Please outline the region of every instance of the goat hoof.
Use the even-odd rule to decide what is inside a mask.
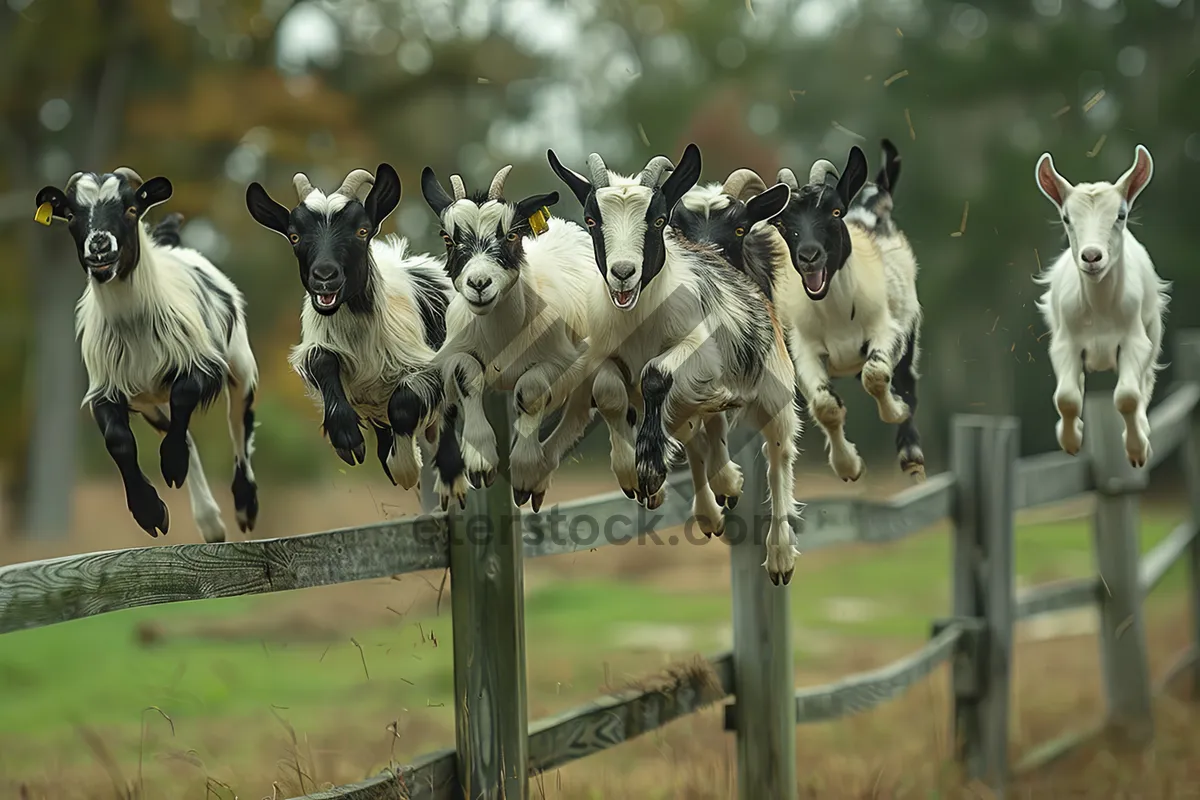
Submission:
[[[789,585],[794,573],[794,568],[784,573],[782,577],[782,585]]]
[[[660,491],[647,496],[645,507],[649,510],[656,510],[665,502],[665,492]]]
[[[497,469],[491,469],[486,472],[483,479],[485,487],[491,487],[495,481],[497,476]]]
[[[532,493],[528,491],[515,488],[513,490],[513,502],[518,507],[522,507],[530,498]]]
[[[365,457],[366,451],[365,442],[360,442],[352,451],[355,458],[358,464],[365,463]]]
[[[740,495],[732,495],[727,497],[725,504],[725,507],[731,510],[736,508],[740,499]]]
[[[484,479],[484,473],[477,471],[468,472],[468,481],[473,489],[479,489],[483,485]]]
[[[770,579],[774,585],[778,586],[780,582],[780,578],[779,574],[775,573],[769,573]]]
[[[636,494],[634,490],[623,487],[621,487],[622,491],[626,496],[627,498],[632,499],[636,498]]]
[[[390,469],[385,462],[381,462],[383,471],[391,483],[395,488],[398,484],[392,473]]]
[[[716,494],[715,498],[717,505],[724,507],[726,505],[727,497],[721,494]]]
[[[440,498],[440,507],[442,512],[447,512],[449,505],[449,496],[444,496]]]
[[[128,500],[128,507],[138,525],[153,538],[157,538],[160,532],[164,536],[168,533],[170,524],[169,509],[161,499],[151,484],[144,482]]]
[[[181,488],[186,480],[188,469],[188,446],[186,436],[167,433],[160,446],[160,465],[162,474],[168,486],[172,488]]]
[[[545,491],[541,492],[536,492],[531,494],[531,508],[534,513],[538,513],[543,503],[545,496]]]

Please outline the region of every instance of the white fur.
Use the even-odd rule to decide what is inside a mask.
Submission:
[[[1134,165],[1114,184],[1105,182],[1070,184],[1055,171],[1049,154],[1041,156],[1035,176],[1041,190],[1071,223],[1064,224],[1070,245],[1035,282],[1048,287],[1037,305],[1050,330],[1049,353],[1057,381],[1054,400],[1060,418],[1055,429],[1061,449],[1073,455],[1082,447],[1084,371],[1115,371],[1119,374],[1113,403],[1124,418],[1126,454],[1132,464],[1141,468],[1152,458],[1147,408],[1152,397],[1162,349],[1163,327],[1172,283],[1160,279],[1145,247],[1129,231],[1125,217],[1153,174],[1149,152],[1139,145]],[[1081,255],[1090,250],[1101,257],[1089,264]],[[1134,175],[1140,164],[1144,172]]]
[[[75,201],[82,206],[94,206],[100,203],[119,200],[121,183],[118,177],[111,175],[101,184],[97,182],[97,176],[90,174],[84,174],[79,179],[74,188]]]
[[[339,192],[329,195],[315,188],[307,195],[303,204],[315,213],[322,214],[330,219],[350,202],[351,198]]]

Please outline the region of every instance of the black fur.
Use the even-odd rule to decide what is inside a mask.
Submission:
[[[920,453],[921,439],[915,420],[918,401],[916,391],[917,382],[913,365],[916,335],[914,331],[909,333],[905,341],[904,350],[893,371],[892,387],[901,400],[907,404],[910,411],[908,418],[897,426],[896,442],[897,452],[903,456],[906,451]],[[902,463],[901,467],[907,470],[907,464]]]
[[[426,344],[432,349],[437,350],[441,348],[446,338],[446,312],[449,302],[449,298],[439,283],[421,269],[414,269],[409,273],[414,287],[414,295],[425,333]]]
[[[250,480],[248,466],[244,460],[235,460],[235,468],[232,488],[235,510],[238,516],[239,528],[244,532],[254,529],[259,510],[259,504],[256,484]],[[243,416],[244,442],[245,453],[249,456],[250,444],[253,436],[255,421],[255,413],[254,408],[255,394],[252,390],[246,394]],[[238,391],[237,386],[230,386],[229,391]]]
[[[665,426],[664,407],[674,382],[673,376],[660,370],[657,366],[648,365],[642,374],[642,387],[645,415],[635,443],[636,459],[640,492],[647,496],[654,495],[661,487],[666,477],[669,443]]]
[[[126,397],[114,399],[97,399],[91,403],[92,414],[104,438],[107,450],[119,470],[124,486],[128,507],[138,525],[150,535],[155,538],[160,531],[164,535],[168,532],[169,520],[167,508],[141,470],[138,464],[137,444],[129,423],[129,410]]]
[[[151,231],[151,236],[157,245],[170,247],[182,247],[181,229],[184,218],[181,213],[173,212],[165,216]]]
[[[438,445],[433,458],[434,466],[444,486],[450,487],[465,471],[465,463],[460,449],[456,426],[459,413],[457,405],[445,404],[442,409],[442,417]]]
[[[187,476],[189,465],[188,429],[193,412],[198,408],[206,408],[212,404],[223,388],[223,381],[220,372],[209,373],[198,370],[192,370],[175,375],[171,381],[169,426],[160,446],[161,471],[169,487],[182,488]]]
[[[224,344],[228,345],[231,341],[234,323],[238,316],[234,303],[233,297],[224,289],[218,286],[209,275],[201,271],[195,271],[195,276],[203,286],[204,291],[199,294],[201,304],[219,303],[227,312],[227,322],[224,334]]]
[[[352,467],[365,461],[365,444],[358,415],[350,405],[340,378],[340,360],[334,352],[320,348],[314,348],[309,354],[304,367],[304,381],[317,387],[321,393],[325,410],[323,428],[339,457]]]

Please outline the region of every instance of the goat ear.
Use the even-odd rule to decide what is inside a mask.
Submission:
[[[548,208],[558,203],[560,198],[558,191],[545,194],[541,194],[528,197],[521,200],[515,204],[515,221],[527,220],[541,208]]]
[[[890,194],[894,192],[899,176],[901,164],[901,158],[896,147],[890,140],[885,138],[881,143],[884,155],[884,163],[876,180],[878,186]]]
[[[686,193],[692,189],[700,177],[701,171],[701,154],[697,145],[689,142],[678,164],[661,186],[661,190],[667,202],[668,209],[672,209]]]
[[[557,176],[563,181],[576,197],[581,206],[585,204],[587,198],[593,190],[592,184],[583,176],[565,167],[558,158],[552,149],[547,149],[547,158],[550,166]]]
[[[1037,163],[1035,174],[1037,184],[1040,190],[1060,211],[1072,187],[1070,183],[1057,172],[1054,166],[1052,156],[1048,152],[1042,154]]]
[[[1121,176],[1116,185],[1130,206],[1150,181],[1153,173],[1153,161],[1147,148],[1140,144],[1135,147],[1135,160],[1133,165]]]
[[[364,203],[365,208],[377,232],[382,223],[396,208],[401,198],[402,188],[400,179],[394,168],[390,164],[381,163],[377,168],[373,185]]]
[[[139,210],[139,216],[146,213],[149,209],[170,199],[173,193],[172,183],[166,177],[158,176],[143,183],[135,192],[136,203]]]
[[[254,220],[264,227],[286,237],[291,213],[283,206],[271,198],[264,187],[259,182],[253,182],[247,187],[246,196],[247,209]]]
[[[858,193],[866,182],[868,171],[867,163],[865,155],[861,148],[855,145],[850,150],[845,168],[836,185],[836,190],[844,205],[848,205]]]
[[[747,211],[750,217],[751,225],[761,221],[768,220],[780,214],[786,207],[790,199],[790,189],[785,183],[779,183],[765,191],[751,198],[746,204]]]
[[[440,218],[443,212],[454,202],[452,198],[440,183],[431,167],[427,166],[422,170],[421,181],[422,195],[433,212]]]
[[[34,215],[36,220],[46,225],[50,224],[52,219],[66,220],[65,216],[69,207],[69,202],[65,194],[59,188],[52,186],[46,186],[37,193],[35,201],[38,212]],[[42,206],[49,204],[50,215],[46,217],[42,211]]]

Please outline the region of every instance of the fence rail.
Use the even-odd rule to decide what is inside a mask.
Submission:
[[[805,504],[800,541],[804,551],[850,543],[887,543],[911,536],[945,520],[952,521],[955,550],[952,617],[936,622],[927,645],[892,664],[821,686],[794,689],[788,592],[769,583],[761,567],[763,542],[751,534],[731,539],[734,650],[672,669],[653,681],[539,722],[526,723],[522,560],[586,550],[690,525],[691,483],[688,474],[673,476],[665,506],[649,513],[618,491],[562,504],[530,516],[513,508],[504,482],[471,494],[467,509],[320,533],[257,541],[136,548],[37,561],[0,568],[0,634],[141,606],[275,592],[449,568],[452,573],[457,745],[355,784],[305,796],[309,798],[444,800],[464,797],[528,798],[529,777],[605,750],[725,699],[725,728],[737,732],[739,797],[796,798],[795,726],[862,713],[898,696],[949,661],[958,751],[968,773],[1003,793],[1010,769],[1007,741],[1013,625],[1015,621],[1071,608],[1097,606],[1101,615],[1101,652],[1110,726],[1144,742],[1153,733],[1141,600],[1181,558],[1189,565],[1195,636],[1172,672],[1196,665],[1200,638],[1200,331],[1180,335],[1175,359],[1183,379],[1150,414],[1153,454],[1145,470],[1133,471],[1123,459],[1120,418],[1105,394],[1088,394],[1086,452],[1077,458],[1057,452],[1016,459],[1017,421],[1005,417],[962,416],[954,419],[953,469],[884,501],[827,498]],[[1013,518],[1017,510],[1065,500],[1095,491],[1097,575],[1013,591]],[[1137,504],[1151,469],[1180,454],[1192,513],[1150,552],[1139,556]],[[756,532],[750,509],[765,498],[765,472],[755,441],[746,440],[738,451],[746,476],[743,502],[729,517],[748,534]],[[1081,739],[1073,734],[1031,751],[1023,764],[1045,762]],[[497,429],[508,427],[503,404],[491,401],[487,411]],[[1200,698],[1200,667],[1193,678]]]

